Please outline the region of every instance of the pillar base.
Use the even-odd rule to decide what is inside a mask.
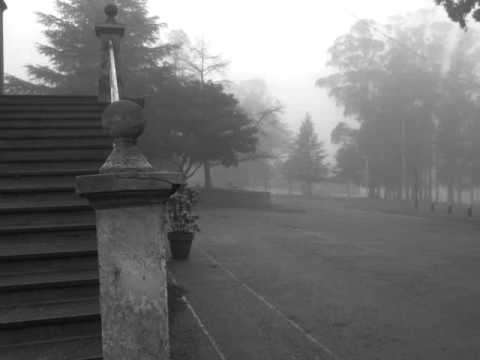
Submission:
[[[165,360],[169,359],[168,319],[166,265],[166,241],[162,227],[163,223],[163,203],[175,190],[178,179],[177,174],[153,172],[149,173],[137,172],[122,172],[77,177],[77,193],[88,199],[96,211],[100,288],[100,303],[102,324],[103,360]]]

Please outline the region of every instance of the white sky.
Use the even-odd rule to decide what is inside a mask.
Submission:
[[[317,78],[328,73],[325,63],[327,59],[327,50],[337,37],[347,32],[356,20],[355,16],[383,21],[390,16],[433,6],[434,0],[244,0],[240,1],[226,0],[173,0],[167,1],[149,0],[150,12],[159,16],[161,21],[167,23],[169,29],[183,29],[193,39],[203,37],[210,45],[212,52],[222,54],[224,58],[231,61],[227,77],[234,81],[239,81],[257,77],[265,79],[274,97],[278,98],[285,107],[284,119],[292,129],[296,130],[305,113],[311,112],[319,137],[328,144],[331,130],[342,117],[341,112],[323,90],[317,88],[313,85]],[[45,62],[36,51],[35,44],[42,40],[41,27],[36,22],[35,11],[50,12],[53,8],[54,0],[6,0],[9,9],[5,12],[5,71],[24,78],[26,74],[24,66],[29,63]]]

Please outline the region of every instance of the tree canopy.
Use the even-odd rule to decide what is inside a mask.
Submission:
[[[46,28],[43,32],[46,38],[46,42],[38,44],[38,51],[49,59],[48,66],[34,64],[28,65],[28,71],[33,81],[54,93],[87,94],[93,94],[97,93],[100,54],[99,41],[95,35],[94,26],[105,21],[104,3],[94,0],[57,0],[55,14],[38,13],[39,22]],[[163,61],[172,48],[167,44],[160,44],[159,35],[162,26],[157,17],[147,15],[147,0],[117,0],[119,10],[118,21],[126,25],[126,33],[121,45],[120,53],[126,94],[132,96],[151,92],[152,83],[161,81],[167,69],[164,65]]]
[[[340,147],[337,154],[338,172],[358,182],[358,169],[363,168],[369,172],[362,178],[367,179],[371,195],[379,195],[382,188],[388,196],[408,197],[431,196],[434,183],[437,188],[442,184],[448,187],[449,200],[453,202],[453,188],[461,189],[467,182],[479,184],[475,172],[478,167],[476,157],[472,155],[473,146],[480,138],[472,139],[478,127],[475,115],[479,106],[478,65],[480,58],[478,34],[475,30],[464,33],[451,23],[437,21],[434,12],[420,11],[406,17],[397,17],[384,26],[382,34],[375,30],[383,26],[363,19],[354,25],[349,33],[337,39],[330,49],[329,65],[335,70],[331,75],[318,80],[317,85],[328,90],[330,95],[344,110],[345,115],[353,119],[358,124],[353,128],[341,124],[332,132],[332,138]],[[355,157],[360,164],[356,167],[352,162]],[[445,39],[453,39],[454,47]]]
[[[238,164],[241,155],[254,153],[257,142],[257,128],[255,122],[244,112],[239,108],[237,100],[231,95],[225,93],[222,85],[209,82],[203,84],[197,81],[177,82],[168,87],[161,88],[148,101],[153,105],[147,108],[147,116],[152,119],[149,123],[147,138],[142,143],[153,158],[158,154],[163,155],[159,160],[168,162],[187,179],[193,175],[206,161],[225,166],[233,166]]]
[[[480,0],[435,0],[436,4],[443,6],[452,20],[460,24],[463,29],[467,26],[467,18],[470,17],[476,21],[480,21]]]

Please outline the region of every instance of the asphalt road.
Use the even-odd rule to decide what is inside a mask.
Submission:
[[[220,351],[219,357],[231,360],[336,359],[369,360],[425,359],[440,360],[480,359],[480,222],[458,219],[428,218],[350,210],[322,200],[283,202],[283,209],[273,211],[217,210],[201,211],[202,233],[196,238],[190,261],[172,264],[171,269]]]

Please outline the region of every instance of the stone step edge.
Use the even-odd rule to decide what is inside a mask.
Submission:
[[[98,297],[92,297],[84,299],[77,299],[68,301],[52,302],[49,304],[32,304],[28,306],[20,306],[25,311],[24,318],[10,319],[6,321],[0,318],[0,329],[5,329],[20,328],[24,327],[62,322],[61,323],[78,321],[79,320],[100,319]],[[63,314],[58,314],[58,310],[53,307],[46,310],[43,317],[37,315],[36,319],[34,313],[39,307],[46,306],[59,305],[61,304],[66,305],[69,309],[63,309]],[[81,311],[75,307],[85,305],[88,308]],[[4,308],[6,311],[8,308]]]
[[[0,262],[10,262],[30,260],[57,259],[73,257],[82,257],[97,256],[97,249],[92,249],[90,250],[76,250],[66,251],[66,250],[55,252],[56,251],[42,252],[37,252],[17,254],[0,255]]]
[[[54,343],[58,343],[69,342],[77,340],[96,339],[98,339],[98,336],[93,335],[91,336],[84,336],[68,337],[45,341],[34,341],[21,343],[17,343],[10,345],[0,345],[0,350],[8,348],[8,349],[21,348],[27,346],[32,346],[48,344]],[[82,360],[84,359],[80,359],[78,360]]]
[[[88,210],[91,208],[87,202],[82,203],[76,202],[64,202],[40,204],[36,203],[28,204],[23,204],[15,206],[10,206],[0,207],[0,215],[4,214],[25,213],[36,213],[56,211],[63,211],[68,212]]]
[[[8,178],[15,177],[13,178],[26,177],[32,177],[55,176],[64,176],[85,175],[96,174],[100,170],[97,168],[90,168],[92,169],[84,168],[80,168],[78,169],[65,169],[52,170],[48,169],[42,170],[26,170],[22,171],[0,172],[0,178]]]
[[[54,272],[50,272],[42,273],[42,279],[30,279],[30,282],[24,282],[2,285],[0,280],[0,293],[9,293],[13,291],[46,288],[59,288],[80,286],[87,285],[95,285],[99,284],[98,272],[92,277],[93,270],[83,270],[75,272],[61,272],[62,276],[76,274],[80,276],[78,278],[70,279],[60,278],[54,279],[48,278],[53,274],[59,274]],[[20,274],[16,277],[27,277],[34,274]],[[9,275],[10,278],[15,278],[15,276]],[[83,273],[87,271],[87,275]]]
[[[96,225],[93,223],[79,223],[77,224],[60,224],[25,226],[16,226],[0,227],[0,235],[14,234],[29,233],[34,233],[62,232],[66,231],[89,230],[96,230]]]

